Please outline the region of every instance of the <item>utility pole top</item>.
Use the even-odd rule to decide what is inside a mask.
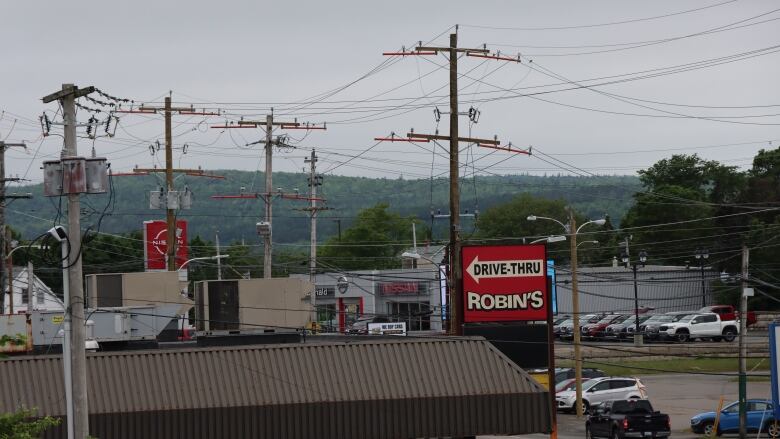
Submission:
[[[61,91],[57,91],[42,98],[43,103],[49,103],[56,100],[61,100],[72,95],[75,99],[89,94],[95,92],[95,87],[91,86],[80,89],[72,84],[63,84]]]

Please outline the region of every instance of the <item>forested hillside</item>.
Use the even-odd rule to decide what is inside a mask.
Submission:
[[[461,181],[461,210],[482,210],[509,201],[514,195],[525,192],[548,198],[568,200],[585,216],[599,217],[605,214],[618,221],[632,204],[632,196],[640,187],[638,178],[627,176],[583,177],[555,176],[482,176]],[[415,216],[429,223],[431,210],[448,213],[448,179],[413,180],[334,176],[325,176],[320,191],[330,209],[319,213],[318,234],[322,241],[337,234],[339,225],[345,230],[361,209],[387,202],[390,210],[405,216]],[[217,230],[223,243],[239,241],[256,242],[255,224],[262,219],[264,210],[262,199],[212,199],[211,195],[238,194],[243,186],[245,193],[262,192],[264,179],[263,173],[224,170],[214,172],[225,179],[182,176],[176,179],[176,188],[182,190],[186,185],[194,194],[193,209],[179,212],[179,217],[189,221],[189,237],[199,236],[212,241]],[[160,188],[162,176],[145,176],[122,176],[113,178],[113,200],[109,194],[82,196],[82,226],[96,225],[101,217],[100,231],[123,233],[140,230],[144,220],[164,219],[164,211],[149,210],[149,192]],[[9,190],[20,192],[30,192],[35,196],[28,200],[16,200],[7,207],[8,222],[26,238],[31,238],[46,230],[66,212],[59,199],[43,197],[41,184]],[[274,202],[274,241],[282,243],[303,242],[309,239],[309,213],[298,209],[307,207],[307,202],[277,198]],[[308,193],[306,173],[274,173],[274,187],[290,193],[298,189],[302,195]],[[432,224],[435,239],[446,235],[446,220],[438,220]],[[473,226],[472,220],[464,219],[464,228]]]

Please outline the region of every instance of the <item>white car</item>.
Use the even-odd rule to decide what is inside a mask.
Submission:
[[[659,326],[659,334],[661,339],[669,339],[681,342],[685,342],[691,340],[705,338],[711,338],[718,341],[723,340],[730,342],[734,340],[738,333],[738,327],[736,321],[721,321],[720,316],[714,313],[703,313],[701,314],[690,314],[675,322],[666,322]]]
[[[593,378],[582,384],[583,413],[585,413],[591,405],[610,400],[643,399],[647,399],[647,395],[646,388],[639,379],[631,377],[602,377],[600,378]],[[562,391],[556,394],[557,409],[568,411],[574,410],[576,398],[576,391],[571,390],[569,391]]]

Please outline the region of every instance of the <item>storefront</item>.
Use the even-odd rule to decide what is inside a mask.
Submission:
[[[413,269],[383,270],[317,274],[315,278],[316,287],[312,297],[318,324],[323,331],[344,333],[357,319],[385,318],[390,321],[405,322],[409,331],[440,331],[442,327],[441,285],[437,271],[429,268]]]

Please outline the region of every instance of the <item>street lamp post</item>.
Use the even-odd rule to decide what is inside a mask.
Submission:
[[[708,249],[704,248],[697,248],[695,252],[695,257],[699,262],[700,269],[701,275],[702,299],[702,307],[706,307],[706,288],[704,270],[705,261],[709,258],[709,254]]]
[[[571,285],[572,297],[573,331],[573,335],[575,371],[575,384],[576,394],[575,409],[578,417],[583,417],[582,390],[582,358],[580,346],[581,344],[581,333],[579,317],[579,303],[577,283],[577,235],[583,227],[589,224],[595,224],[600,226],[606,224],[606,219],[601,219],[588,221],[577,227],[573,209],[569,209],[569,223],[565,224],[560,221],[553,218],[531,215],[527,217],[527,221],[535,221],[541,219],[552,221],[557,223],[564,228],[565,232],[570,235],[571,271],[572,281]],[[554,386],[555,382],[549,385]]]
[[[641,346],[643,343],[643,335],[640,333],[639,324],[638,287],[637,274],[638,265],[640,264],[644,267],[647,260],[647,253],[643,250],[639,252],[639,260],[632,263],[628,254],[625,251],[621,256],[622,261],[626,268],[631,268],[633,273],[635,310],[635,329],[634,340],[635,346]]]

